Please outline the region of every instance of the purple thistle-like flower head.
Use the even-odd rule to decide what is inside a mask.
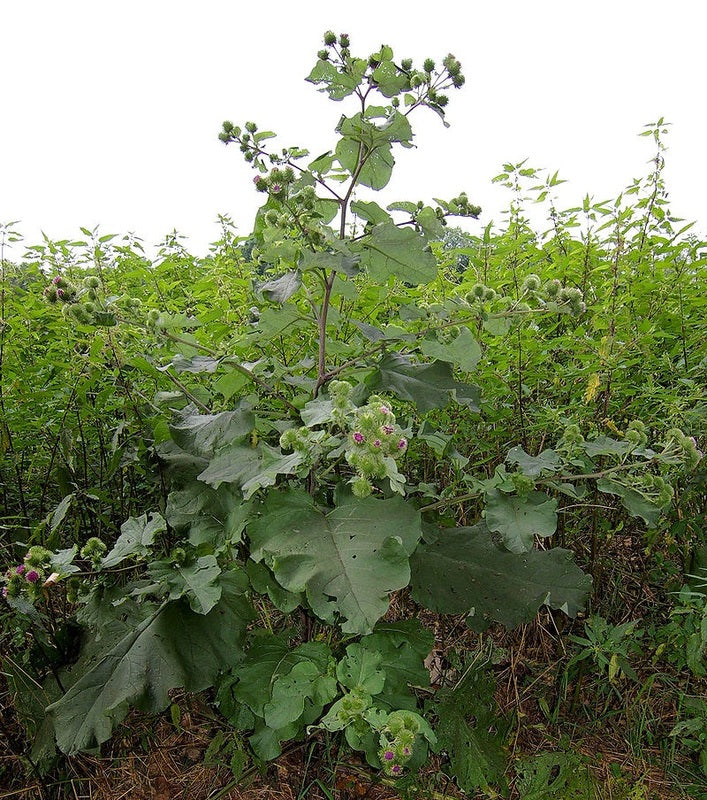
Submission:
[[[3,597],[7,597],[8,593],[8,589],[7,586],[3,586],[2,588],[2,592],[1,592]]]
[[[259,175],[256,175],[253,179],[253,183],[257,185],[262,179],[263,178]]]
[[[380,408],[380,412],[385,415],[389,415],[391,413],[389,408],[386,406],[381,406]]]
[[[405,438],[401,438],[398,443],[398,448],[399,450],[403,450],[407,448],[408,443],[406,439]]]
[[[282,187],[281,186],[281,185],[276,183],[272,185],[271,189],[273,194],[276,194],[280,192]]]
[[[402,771],[402,767],[398,764],[394,764],[391,768],[391,773],[395,775],[399,775]]]
[[[18,575],[23,575],[26,570],[26,565],[22,564],[21,564],[16,567],[15,573]]]
[[[391,750],[386,750],[383,755],[384,760],[388,761],[392,761],[393,760],[395,756],[393,751]]]
[[[352,437],[355,443],[358,444],[362,444],[365,440],[365,438],[362,433],[358,432],[354,432]]]
[[[34,570],[30,570],[30,571],[26,573],[25,577],[27,581],[31,583],[35,583],[39,578],[39,574]]]
[[[410,747],[409,746],[405,746],[402,751],[404,756],[410,756],[412,751]]]
[[[373,443],[373,446],[377,448],[381,447],[381,440],[379,439],[375,439]]]
[[[383,425],[381,428],[382,432],[386,435],[388,435],[392,434],[394,430],[394,426],[390,425]]]
[[[65,294],[64,290],[60,288],[56,290],[56,293],[59,298],[63,298]]]
[[[61,276],[57,276],[53,278],[52,282],[54,285],[58,285],[61,281],[62,280]]]

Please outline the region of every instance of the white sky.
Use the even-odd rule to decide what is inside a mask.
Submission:
[[[529,158],[529,165],[549,168],[569,180],[562,193],[566,205],[577,204],[586,192],[600,199],[613,197],[633,179],[646,174],[653,151],[650,140],[636,137],[642,126],[662,116],[672,123],[666,169],[672,212],[705,225],[703,193],[707,172],[703,143],[707,124],[705,38],[707,11],[702,0],[574,0],[492,0],[311,2],[195,0],[0,0],[2,101],[0,108],[0,223],[18,219],[27,244],[38,240],[42,231],[52,238],[76,238],[80,227],[100,226],[101,234],[134,232],[151,246],[174,228],[188,236],[189,249],[200,254],[218,236],[217,213],[229,213],[245,236],[262,195],[254,193],[251,173],[236,146],[224,147],[216,138],[224,118],[238,124],[250,119],[280,134],[278,145],[304,145],[315,156],[332,146],[338,116],[352,106],[333,103],[303,80],[314,64],[324,30],[350,33],[353,54],[366,55],[387,42],[399,57],[440,59],[450,50],[461,60],[468,84],[450,96],[447,130],[428,109],[411,118],[418,148],[400,152],[398,174],[379,200],[448,198],[463,190],[485,210],[478,227],[499,216],[507,196],[489,181],[505,162]]]

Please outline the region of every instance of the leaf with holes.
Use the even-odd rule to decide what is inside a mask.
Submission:
[[[455,687],[440,690],[434,698],[438,720],[436,728],[440,746],[449,753],[449,767],[460,788],[471,796],[478,789],[487,790],[491,784],[502,783],[508,758],[504,745],[507,722],[499,713],[494,700],[494,678],[479,665],[472,662],[463,671],[463,678]]]
[[[331,623],[339,620],[345,633],[368,633],[388,608],[390,593],[407,585],[409,581],[409,557],[421,535],[420,514],[399,498],[384,500],[347,498],[333,510],[323,514],[315,505],[311,497],[303,491],[295,490],[285,493],[272,491],[268,494],[260,518],[248,525],[252,558],[257,561],[264,560],[284,588],[295,593],[304,591],[312,609],[321,619]]]

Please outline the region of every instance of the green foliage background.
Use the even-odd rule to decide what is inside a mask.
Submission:
[[[81,241],[46,241],[24,249],[12,224],[1,227],[0,415],[3,551],[9,588],[28,548],[47,548],[41,580],[2,608],[3,663],[16,714],[43,770],[54,764],[54,742],[68,755],[106,742],[131,707],[157,713],[169,705],[169,689],[214,690],[213,701],[227,722],[248,734],[255,759],[276,758],[284,742],[324,730],[339,733],[375,767],[397,778],[386,758],[413,770],[439,745],[430,720],[451,757],[446,768],[466,791],[505,783],[502,733],[489,736],[470,719],[493,719],[493,680],[474,669],[445,687],[421,716],[429,675],[423,664],[434,639],[413,620],[390,619],[390,598],[401,591],[419,609],[459,616],[472,631],[531,622],[541,606],[575,616],[588,602],[599,615],[613,613],[625,579],[613,542],[618,535],[638,540],[645,556],[642,580],[660,587],[661,607],[646,623],[660,669],[675,676],[685,699],[704,675],[704,594],[688,581],[705,569],[704,514],[705,471],[697,452],[707,428],[707,352],[704,335],[706,242],[670,212],[663,176],[665,122],[645,126],[654,151],[649,174],[611,202],[586,197],[579,208],[557,207],[558,176],[522,164],[505,164],[496,179],[510,192],[505,223],[473,235],[448,225],[449,216],[477,217],[480,212],[463,193],[450,201],[377,203],[352,197],[353,188],[384,189],[394,166],[394,146],[411,146],[412,128],[394,99],[444,115],[443,90],[464,82],[451,55],[440,70],[396,65],[389,47],[361,61],[340,42],[341,70],[322,54],[308,79],[337,102],[357,94],[362,110],[339,121],[337,146],[295,174],[291,168],[307,151],[291,147],[268,163],[266,143],[274,134],[225,124],[223,133],[259,170],[255,188],[268,194],[249,237],[238,237],[230,220],[222,218],[222,236],[205,258],[194,258],[173,235],[150,260],[137,240],[84,230]],[[635,625],[607,627],[592,617],[566,674],[589,660],[612,686],[622,675],[639,679],[630,664]],[[367,414],[389,414],[401,453],[367,464],[353,455]],[[698,709],[672,730],[704,771],[707,744]],[[544,774],[535,764],[518,770],[528,798]],[[313,192],[327,180],[351,184],[337,200]],[[376,86],[388,106],[366,105],[365,80]],[[478,705],[455,702],[472,685]]]

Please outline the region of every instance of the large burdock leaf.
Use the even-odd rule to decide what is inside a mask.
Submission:
[[[562,461],[559,455],[554,451],[550,449],[543,450],[538,456],[532,456],[525,452],[522,447],[517,446],[509,450],[506,460],[511,464],[516,465],[521,472],[527,476],[533,478],[537,478],[546,475],[551,475],[561,470],[562,466]]]
[[[310,496],[300,490],[283,493],[272,491],[267,498],[260,518],[247,527],[251,542],[251,557],[256,561],[264,560],[284,588],[292,592],[304,592],[313,611],[330,624],[338,620],[345,633],[365,634],[370,632],[378,619],[387,612],[390,593],[407,585],[410,577],[409,558],[421,535],[420,514],[398,497],[386,500],[346,498],[343,503],[327,514],[318,509]]]
[[[495,489],[486,493],[487,504],[485,514],[486,524],[491,531],[499,533],[505,546],[513,553],[522,553],[532,550],[535,535],[546,537],[555,533],[557,525],[557,501],[541,492],[531,492],[526,498],[515,495],[507,495]]]
[[[243,663],[222,681],[218,696],[222,711],[228,716],[229,709],[234,710],[234,702],[245,705],[258,717],[251,743],[258,756],[266,760],[277,757],[281,753],[280,741],[296,737],[305,727],[318,719],[326,705],[334,699],[337,689],[335,678],[330,673],[329,665],[333,655],[328,645],[322,642],[306,642],[293,649],[287,632],[262,637],[254,643]],[[237,725],[237,714],[231,721]]]
[[[482,355],[481,347],[468,328],[461,328],[459,334],[450,342],[446,344],[440,342],[435,338],[423,339],[420,345],[421,352],[426,356],[459,366],[463,371],[468,372],[474,371]]]
[[[643,519],[649,528],[656,527],[662,513],[660,507],[635,490],[610,479],[604,478],[597,481],[597,487],[599,491],[619,497],[623,505],[633,517],[639,517]]]
[[[172,438],[178,447],[199,458],[209,460],[223,445],[250,435],[254,427],[255,419],[251,410],[247,405],[235,410],[211,415],[199,414],[191,404],[181,411],[175,412],[175,417],[170,427]]]
[[[114,727],[123,719],[131,706],[150,712],[159,712],[169,705],[168,691],[177,687],[192,691],[200,691],[212,685],[218,673],[241,660],[246,626],[253,616],[252,608],[244,596],[249,582],[241,570],[221,575],[221,599],[207,615],[195,614],[184,600],[172,601],[157,607],[146,604],[141,607],[142,621],[135,626],[122,620],[120,606],[113,610],[112,620],[102,628],[100,643],[96,649],[86,652],[71,670],[71,676],[79,676],[63,697],[48,707],[47,712],[53,721],[57,744],[64,753],[71,754],[99,745],[110,737]]]
[[[263,283],[258,286],[258,291],[270,301],[282,304],[298,291],[302,283],[301,276],[298,271],[290,271],[277,278]]]
[[[574,565],[572,553],[561,548],[517,554],[505,551],[496,546],[486,526],[482,523],[472,527],[441,529],[435,542],[419,546],[411,560],[413,598],[428,609],[442,613],[468,613],[467,623],[473,630],[482,631],[494,620],[509,628],[531,621],[542,604],[546,604],[573,617],[582,608],[591,588],[591,578]]]
[[[214,555],[204,555],[187,564],[179,564],[169,561],[154,561],[149,568],[150,576],[163,587],[169,587],[169,599],[176,599],[184,596],[188,599],[191,609],[198,614],[207,614],[216,604],[220,598],[222,589],[219,580],[221,570]]]
[[[434,637],[432,633],[422,628],[417,620],[405,620],[393,623],[377,623],[373,633],[361,639],[359,647],[377,656],[385,681],[377,701],[378,705],[384,704],[393,709],[406,709],[414,711],[417,707],[417,698],[409,691],[409,686],[424,687],[429,685],[430,674],[423,661],[434,647]]]
[[[460,788],[471,796],[477,788],[488,789],[490,784],[502,783],[508,759],[504,746],[505,732],[505,722],[494,702],[494,683],[492,675],[473,662],[464,668],[462,680],[453,688],[442,689],[435,696],[438,723],[436,729],[441,747],[449,752],[449,770],[456,779]]]
[[[170,526],[196,546],[207,544],[212,547],[219,548],[227,541],[237,543],[244,527],[244,521],[248,513],[248,506],[242,503],[242,493],[234,486],[223,484],[216,490],[195,479],[168,494],[165,517]]]
[[[451,365],[440,360],[429,363],[417,363],[408,356],[392,352],[384,354],[377,364],[376,370],[365,382],[372,391],[389,391],[401,399],[413,402],[421,412],[445,407],[453,397],[459,403],[478,413],[479,387],[455,381]]]
[[[137,518],[131,517],[121,525],[121,533],[114,546],[101,562],[102,568],[113,568],[128,558],[144,558],[148,556],[156,536],[166,530],[166,522],[159,513],[151,513],[149,517],[146,513]]]
[[[415,285],[430,282],[435,278],[437,270],[436,260],[430,249],[427,239],[411,228],[400,228],[389,222],[376,225],[369,236],[365,237],[360,243],[361,251],[361,266],[365,267],[374,281],[385,282],[392,275],[401,280]]]
[[[193,478],[217,490],[224,484],[230,484],[241,491],[246,501],[259,489],[274,485],[279,475],[293,473],[301,463],[302,457],[299,453],[283,454],[280,449],[261,442],[253,447],[250,436],[254,427],[254,415],[246,403],[236,410],[212,415],[197,414],[192,406],[175,414],[175,421],[169,426],[173,441],[164,443],[160,448],[162,457],[171,467],[171,471],[182,487],[189,486],[189,479]],[[204,525],[197,523],[196,528],[214,528],[213,520],[206,520]]]
[[[258,489],[274,485],[279,474],[292,474],[302,462],[302,455],[297,452],[285,455],[278,449],[261,442],[255,447],[245,444],[236,444],[225,447],[212,458],[207,468],[198,475],[198,479],[216,489],[223,483],[234,483],[241,489],[246,500],[250,498]]]

